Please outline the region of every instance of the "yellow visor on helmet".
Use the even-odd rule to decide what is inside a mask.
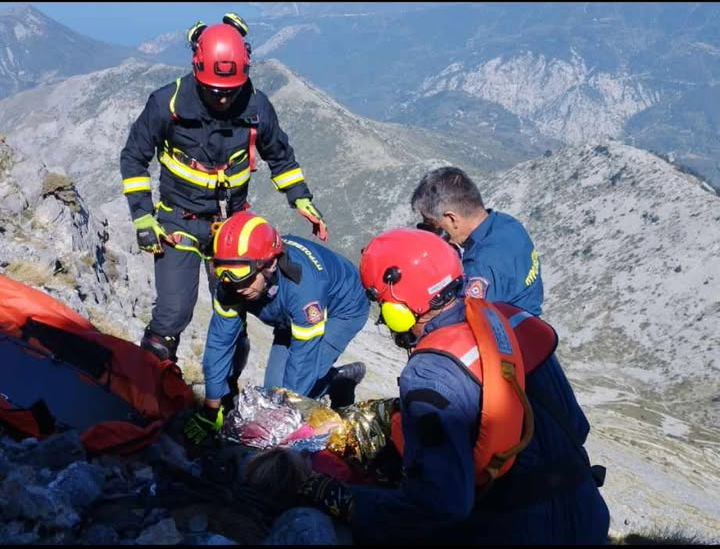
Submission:
[[[257,268],[249,263],[245,264],[238,264],[231,266],[225,265],[217,266],[215,269],[215,273],[218,279],[222,282],[232,282],[237,283],[245,281],[253,276],[257,272]]]
[[[416,323],[416,318],[413,312],[405,305],[400,303],[384,302],[381,306],[381,313],[383,320],[390,330],[394,332],[400,333],[409,331]]]

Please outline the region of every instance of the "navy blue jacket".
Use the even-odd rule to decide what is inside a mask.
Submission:
[[[516,219],[510,215],[489,209],[489,215],[481,224],[476,227],[462,245],[463,251],[463,267],[470,286],[474,283],[473,277],[481,277],[475,283],[484,287],[486,299],[490,301],[503,301],[524,309],[535,315],[540,315],[542,311],[543,291],[540,262],[535,247],[523,225]]]
[[[406,476],[399,488],[393,489],[353,485],[353,532],[359,541],[406,541],[510,544],[521,543],[605,543],[609,525],[609,512],[577,447],[554,418],[532,395],[528,394],[535,416],[535,432],[529,446],[519,454],[510,470],[481,501],[476,495],[473,450],[482,407],[482,391],[451,358],[437,353],[424,352],[412,356],[400,375],[399,382],[404,440],[403,466]],[[551,356],[527,377],[528,384],[536,387],[555,402],[576,434],[579,444],[583,444],[589,431],[589,425],[555,356]],[[570,489],[552,494],[540,487],[543,497],[520,501],[532,493],[532,483],[548,474],[562,474],[570,470],[576,471],[580,479]],[[425,328],[426,332],[465,320],[465,304],[460,302],[434,318]],[[420,397],[431,393],[434,398]]]
[[[256,148],[261,158],[267,162],[277,189],[285,194],[290,204],[300,197],[312,198],[287,136],[280,127],[274,108],[265,94],[255,89],[249,79],[227,113],[211,114],[200,99],[194,74],[190,73],[180,79],[153,92],[149,97],[144,109],[132,126],[126,144],[121,153],[120,163],[124,189],[133,219],[153,211],[150,181],[148,166],[156,152],[161,165],[159,191],[162,200],[194,213],[214,214],[218,212],[218,200],[227,198],[225,188],[220,189],[206,173],[187,167],[194,160],[211,169],[230,164],[223,172],[229,186],[229,208],[233,211],[240,210],[248,195],[250,127],[257,129]]]
[[[220,304],[225,299],[214,298],[214,313],[210,323],[203,362],[206,381],[222,383],[229,374],[236,341],[244,326],[242,310],[250,312],[266,324],[290,331],[291,339],[283,386],[304,395],[308,394],[315,382],[327,371],[319,371],[322,361],[320,344],[323,338],[332,338],[337,331],[326,329],[328,322],[368,317],[369,303],[361,283],[358,270],[348,259],[319,244],[297,236],[285,235],[283,239],[286,254],[291,263],[300,266],[301,275],[294,280],[280,268],[265,297],[257,301],[246,301],[234,306]],[[337,341],[327,341],[341,350],[347,342],[345,334],[339,333]]]

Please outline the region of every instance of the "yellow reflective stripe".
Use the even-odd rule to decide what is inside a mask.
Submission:
[[[170,111],[174,116],[176,112],[175,107],[176,96],[177,97],[180,87],[181,77],[176,78],[176,87],[175,91],[170,100],[169,105]]]
[[[218,175],[210,174],[197,170],[192,169],[176,160],[165,151],[163,151],[159,159],[162,164],[175,175],[187,182],[211,189],[215,189],[218,181]],[[227,181],[231,188],[242,186],[250,179],[251,173],[249,167],[237,173],[229,176],[222,172],[222,181]],[[150,189],[148,183],[148,191]]]
[[[219,303],[216,298],[213,298],[213,307],[215,311],[219,314],[224,317],[233,317],[238,316],[238,312],[232,309],[227,310],[223,308]]]
[[[249,167],[239,172],[229,176],[225,176],[228,182],[230,187],[238,187],[244,184],[250,179],[251,173]]]
[[[301,168],[295,168],[271,178],[275,184],[278,190],[282,189],[304,180],[303,172]]]
[[[150,180],[150,176],[137,176],[123,179],[124,195],[131,192],[146,191],[151,191]]]
[[[173,158],[165,151],[162,152],[158,160],[175,175],[188,182],[212,189],[216,187],[217,177],[188,167],[177,161]]]
[[[324,320],[310,327],[305,327],[299,326],[291,322],[291,335],[297,339],[304,340],[309,340],[313,338],[324,334],[325,330],[325,320]]]
[[[252,231],[258,226],[267,222],[263,217],[256,217],[249,220],[243,227],[238,239],[238,257],[243,257],[246,253],[249,245],[249,241]]]

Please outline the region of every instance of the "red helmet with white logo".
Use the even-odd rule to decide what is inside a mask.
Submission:
[[[248,280],[270,263],[272,259],[281,254],[283,250],[283,244],[280,234],[268,221],[260,216],[246,210],[234,214],[221,225],[215,234],[213,245],[213,265],[216,274],[220,280],[236,282],[242,282]]]
[[[395,228],[379,234],[362,250],[359,269],[362,282],[370,298],[380,303],[383,318],[390,329],[397,332],[408,331],[419,316],[446,303],[462,280],[463,270],[461,261],[456,250],[438,235],[424,230],[405,228]]]
[[[232,25],[221,23],[204,28],[197,39],[197,43],[193,56],[193,69],[195,77],[202,84],[216,88],[237,88],[243,86],[248,78],[250,61],[247,47],[240,31]]]

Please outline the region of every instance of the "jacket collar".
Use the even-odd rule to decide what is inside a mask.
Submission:
[[[448,325],[455,324],[465,321],[465,303],[462,297],[458,296],[452,306],[438,314],[425,325],[422,336],[423,337],[433,331]]]
[[[278,259],[278,270],[287,278],[296,284],[300,283],[302,276],[302,265],[291,261],[287,253],[282,253]]]
[[[493,224],[496,217],[496,212],[491,209],[487,209],[488,215],[470,234],[466,240],[461,245],[464,250],[468,250],[473,247],[474,244],[484,239],[491,230]]]
[[[459,323],[465,321],[465,303],[462,296],[459,294],[452,306],[440,313],[429,321],[424,327],[422,335],[416,340],[419,341],[433,331],[446,326]]]

